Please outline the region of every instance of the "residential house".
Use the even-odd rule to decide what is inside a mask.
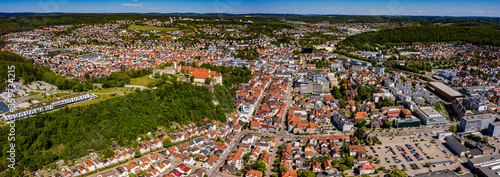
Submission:
[[[179,170],[177,171],[182,172],[184,174],[190,174],[192,171],[192,169],[183,164],[181,164],[174,169]]]
[[[118,163],[118,160],[113,156],[109,157],[108,159],[110,163],[110,164],[114,164]]]
[[[234,167],[229,165],[223,165],[221,168],[221,172],[225,174],[234,175],[236,174],[236,171]]]
[[[322,171],[321,164],[320,162],[316,161],[315,160],[312,164],[313,173],[314,172],[316,173]]]
[[[116,170],[117,172],[115,173],[119,176],[117,177],[128,177],[129,175],[129,173],[125,168],[121,167],[117,167]]]
[[[215,164],[215,160],[211,158],[209,160],[202,164],[202,167],[207,169],[211,169],[213,168]]]
[[[245,177],[261,177],[263,176],[263,172],[262,171],[254,170],[249,170],[245,175]]]
[[[79,170],[81,174],[83,174],[87,173],[87,169],[82,166],[78,166],[78,170]]]
[[[100,159],[96,157],[93,161],[93,162],[96,166],[96,168],[103,168],[104,167],[104,163],[99,160]]]
[[[297,170],[290,170],[282,172],[282,177],[297,177]]]
[[[155,167],[160,173],[162,173],[170,167],[168,166],[164,163],[160,163],[159,165]]]
[[[194,171],[191,175],[188,176],[190,177],[204,177],[205,173],[206,174],[204,169],[200,168],[198,168],[198,169]]]
[[[359,174],[361,175],[365,174],[369,174],[374,173],[375,168],[374,168],[372,164],[367,164],[365,165],[360,165],[358,168]]]
[[[349,149],[349,154],[350,156],[354,156],[357,155],[361,157],[362,156],[366,155],[366,150],[365,148],[360,146],[361,145],[350,145],[348,149]]]
[[[93,171],[97,168],[96,167],[90,160],[86,160],[85,163],[86,167],[88,170],[89,171]]]
[[[154,169],[149,169],[147,173],[147,174],[152,176],[155,177],[159,175],[160,175],[160,174],[159,170],[152,168]]]

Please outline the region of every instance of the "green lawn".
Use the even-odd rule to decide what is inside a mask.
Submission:
[[[103,88],[86,91],[89,93],[99,93],[103,94],[101,93],[112,94],[122,94],[124,92],[131,91],[131,88],[119,87],[113,87],[109,88]]]
[[[86,106],[92,104],[98,103],[102,101],[120,96],[121,95],[116,95],[115,97],[111,97],[107,94],[96,94],[98,97],[94,99],[87,101],[82,102],[74,104],[71,104],[67,106],[69,108],[81,106]]]
[[[91,100],[73,104],[68,105],[69,108],[73,107],[84,106],[101,102],[106,100],[125,95],[132,92],[133,90],[133,88],[118,87],[113,87],[111,88],[106,88],[96,89],[89,91],[86,92],[89,93],[93,93],[97,96],[99,96],[96,98]],[[114,97],[110,97],[111,94],[115,94],[115,96]]]
[[[53,94],[46,97],[41,97],[43,98],[37,99],[37,100],[41,102],[44,101],[57,98],[60,97],[72,94],[76,94],[74,93],[55,93],[57,94]]]
[[[150,83],[154,82],[156,80],[149,78],[149,75],[147,75],[142,77],[136,78],[132,78],[130,81],[130,85],[133,85],[146,86]]]
[[[145,31],[150,31],[154,30],[159,31],[171,31],[178,30],[178,28],[168,27],[161,27],[149,25],[141,25],[131,24],[130,26],[129,24],[128,30],[132,30]]]
[[[18,98],[30,96],[35,96],[41,94],[38,92],[30,92],[26,93],[29,94],[24,96],[18,95],[16,95],[12,98]]]

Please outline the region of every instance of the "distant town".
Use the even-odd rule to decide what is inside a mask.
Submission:
[[[225,114],[226,122],[206,118],[198,122],[193,121],[186,124],[172,123],[173,128],[156,127],[146,134],[136,134],[135,146],[123,146],[118,143],[112,143],[112,154],[89,150],[85,156],[76,159],[48,162],[54,165],[23,173],[27,176],[45,176],[68,177],[72,176],[113,177],[137,176],[158,177],[229,177],[234,176],[257,177],[304,177],[383,176],[448,177],[500,176],[500,142],[500,91],[499,74],[500,51],[498,47],[463,42],[408,43],[370,50],[344,48],[341,40],[363,33],[374,33],[380,30],[369,23],[310,23],[286,20],[280,21],[289,26],[268,31],[267,27],[257,26],[259,22],[247,19],[201,18],[172,16],[165,20],[146,18],[139,20],[116,20],[100,24],[78,24],[49,26],[26,31],[8,33],[2,36],[5,46],[0,50],[14,53],[65,78],[84,83],[91,81],[91,89],[80,91],[59,88],[48,81],[25,82],[21,79],[16,82],[14,96],[17,108],[9,108],[7,102],[10,92],[0,92],[0,109],[1,125],[6,126],[20,120],[33,119],[40,115],[71,109],[83,109],[87,106],[125,97],[137,90],[154,90],[161,86],[158,81],[167,76],[170,82],[187,82],[206,88],[214,94],[220,86],[227,85],[235,95],[233,105],[236,109]],[[131,78],[121,88],[98,83],[120,72],[147,70],[147,74]],[[239,68],[251,72],[248,82],[228,84],[229,75],[213,67]],[[214,98],[213,105],[219,104]]]

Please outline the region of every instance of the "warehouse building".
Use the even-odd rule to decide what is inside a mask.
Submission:
[[[491,155],[477,158],[470,158],[467,163],[468,166],[475,171],[476,171],[479,176],[486,177],[500,176],[500,154],[493,154],[495,155]]]
[[[463,145],[458,139],[458,137],[456,137],[453,135],[451,136],[447,136],[446,139],[446,144],[449,149],[456,155],[460,157],[464,157],[466,154],[470,152],[470,149]]]
[[[462,94],[454,89],[442,83],[438,82],[429,82],[428,85],[432,88],[433,88],[435,92],[447,100],[450,101],[454,99],[459,97],[463,97],[463,94]]]
[[[453,170],[446,169],[444,170],[435,171],[422,173],[412,176],[415,177],[473,177],[475,176],[471,173],[463,174],[458,174],[453,171]]]

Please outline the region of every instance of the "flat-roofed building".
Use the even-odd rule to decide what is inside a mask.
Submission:
[[[37,103],[31,105],[27,108],[17,110],[13,112],[9,112],[8,114],[5,114],[5,119],[8,123],[15,120],[31,116],[56,109],[62,108],[69,104],[85,101],[96,98],[97,96],[92,93],[91,94],[87,93],[83,94],[84,93],[77,93],[79,94],[75,94],[62,97]]]
[[[463,174],[458,174],[451,170],[446,169],[446,170],[433,171],[431,172],[422,173],[412,176],[415,177],[473,177],[475,176],[471,173]]]
[[[481,123],[481,119],[477,118],[479,117],[471,116],[473,117],[462,117],[459,124],[459,130],[463,132],[475,132],[480,131]]]
[[[500,176],[500,154],[492,154],[494,155],[490,155],[477,158],[470,158],[467,163],[467,164],[470,168],[475,170],[478,174],[480,176],[487,177]]]
[[[483,115],[478,117],[481,119],[481,128],[479,129],[484,129],[488,128],[489,124],[495,122],[499,117],[499,115],[497,114],[494,114],[490,115]]]
[[[395,121],[395,125],[397,128],[406,127],[419,127],[421,125],[421,121],[419,119],[415,118],[412,116],[413,117],[409,117],[403,120],[397,119]]]
[[[459,126],[459,130],[465,132],[475,132],[479,131],[483,129],[487,129],[490,123],[495,122],[497,119],[498,115],[494,114],[487,114],[485,115],[475,116],[471,116],[463,117],[461,118]]]
[[[490,122],[488,129],[487,134],[491,136],[499,136],[500,134],[500,122],[492,122],[491,124]]]
[[[453,135],[451,136],[447,136],[446,139],[446,143],[447,145],[451,150],[454,153],[458,156],[460,157],[464,157],[466,154],[470,152],[470,149],[466,147]]]
[[[476,97],[471,97],[467,98],[457,98],[453,100],[451,105],[454,111],[457,115],[459,117],[474,116],[491,115],[493,112],[489,110],[485,101],[484,98]]]
[[[455,99],[453,98],[463,97],[463,94],[462,94],[456,90],[440,82],[429,82],[428,85],[433,88],[435,92],[442,96],[444,98],[451,101],[451,100]]]
[[[446,123],[446,119],[442,114],[432,107],[430,106],[424,106],[426,107],[421,107],[417,108],[415,112],[418,116],[424,125],[431,125],[444,124]]]

